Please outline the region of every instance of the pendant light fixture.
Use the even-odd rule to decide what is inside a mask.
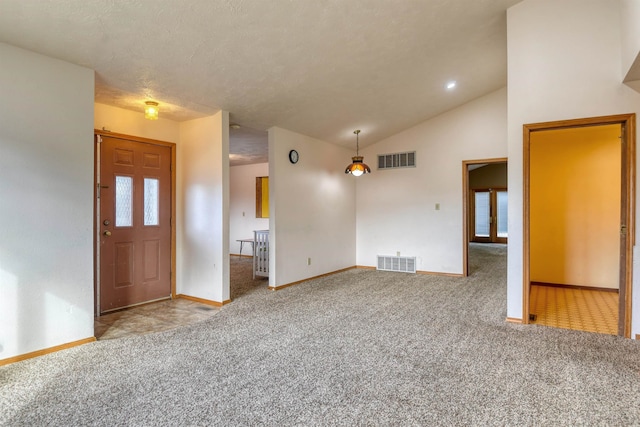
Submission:
[[[156,120],[158,119],[159,111],[158,103],[153,101],[146,101],[145,104],[145,118],[151,120]]]
[[[351,174],[356,177],[364,174],[371,173],[370,167],[363,163],[363,157],[359,155],[359,136],[360,130],[355,130],[353,134],[356,134],[357,139],[356,152],[356,156],[352,157],[352,164],[348,165],[345,171],[346,174]]]

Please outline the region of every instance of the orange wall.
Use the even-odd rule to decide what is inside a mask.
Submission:
[[[603,126],[532,132],[530,155],[531,172],[530,187],[530,244],[531,282],[540,282],[611,288],[618,288],[619,249],[621,152],[619,137],[621,133],[619,125]]]

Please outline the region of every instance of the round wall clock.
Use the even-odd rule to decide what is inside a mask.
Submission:
[[[297,151],[295,150],[291,150],[289,153],[289,159],[292,164],[296,164],[297,163],[299,159],[299,155]]]

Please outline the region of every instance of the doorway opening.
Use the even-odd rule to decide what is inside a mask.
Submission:
[[[634,241],[634,201],[635,151],[634,114],[524,125],[524,146],[523,311],[523,323],[541,323],[553,326],[630,336],[632,253]],[[548,321],[539,318],[541,313]]]
[[[507,158],[495,158],[463,161],[463,276],[469,276],[469,244],[474,243],[485,243],[506,244],[508,239],[507,202],[508,198],[507,181]]]
[[[258,291],[267,290],[269,283],[268,277],[256,274],[258,266],[266,265],[268,270],[268,250],[263,251],[270,244],[258,238],[265,235],[261,232],[270,228],[270,212],[268,140],[268,132],[239,126],[230,126],[229,137],[229,214],[228,218],[229,236],[229,294],[232,301]],[[260,264],[259,260],[266,261],[266,264]],[[262,256],[253,257],[256,253]]]

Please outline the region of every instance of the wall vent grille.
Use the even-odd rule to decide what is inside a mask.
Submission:
[[[416,273],[416,257],[390,256],[385,256],[377,255],[377,270],[399,272]]]
[[[411,151],[413,152],[408,152],[389,154],[378,155],[378,169],[391,169],[412,167],[416,167],[416,151]]]

